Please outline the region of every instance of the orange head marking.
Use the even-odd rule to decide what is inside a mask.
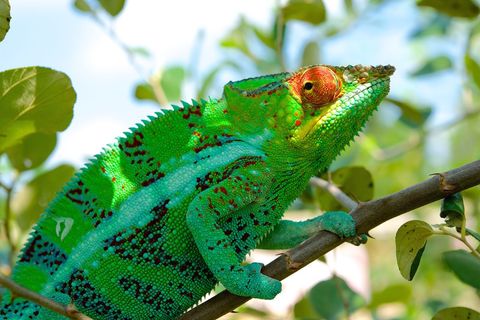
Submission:
[[[305,69],[293,76],[288,80],[294,93],[300,98],[302,104],[308,104],[314,107],[320,107],[333,101],[340,97],[342,89],[342,82],[332,69],[324,66],[316,66]]]

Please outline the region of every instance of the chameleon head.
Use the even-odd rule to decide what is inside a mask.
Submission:
[[[363,127],[369,117],[389,91],[389,78],[396,68],[389,66],[350,66],[342,67],[322,65],[317,65],[303,68],[293,73],[281,73],[228,83],[224,89],[224,96],[229,108],[225,112],[230,124],[234,124],[235,129],[244,134],[254,134],[261,130],[270,131],[272,138],[265,146],[271,152],[276,152],[283,157],[290,153],[294,156],[307,157],[310,162],[314,162],[324,166],[329,164]]]
[[[331,161],[358,133],[384,97],[388,94],[390,77],[395,71],[394,66],[362,66],[362,65],[342,67],[318,65],[304,68],[294,73],[285,80],[293,100],[290,104],[299,104],[302,112],[296,113],[295,125],[297,128],[293,130],[291,140],[300,147],[304,146],[309,149],[314,149],[318,156]]]

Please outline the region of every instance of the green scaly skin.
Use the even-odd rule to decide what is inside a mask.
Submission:
[[[219,282],[234,294],[272,300],[281,290],[281,283],[260,273],[261,264],[241,265],[248,252],[257,247],[277,249],[293,247],[322,229],[331,231],[342,237],[355,237],[355,223],[347,213],[331,212],[313,219],[301,222],[281,220],[283,213],[306,186],[310,177],[329,166],[332,161],[357,134],[389,90],[389,78],[395,70],[390,66],[364,67],[311,66],[292,73],[282,73],[227,83],[222,99],[194,102],[153,117],[134,128],[88,163],[55,198],[41,217],[20,255],[12,278],[22,285],[60,303],[72,303],[82,312],[95,319],[174,319],[195,304]],[[23,299],[12,300],[7,292],[0,314],[1,319],[62,319],[64,318]]]

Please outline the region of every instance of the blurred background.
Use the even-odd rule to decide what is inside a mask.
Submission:
[[[480,136],[480,37],[479,2],[475,0],[386,0],[196,1],[55,0],[45,1],[23,0],[11,2],[10,30],[0,45],[0,71],[27,66],[43,66],[63,72],[70,78],[77,95],[73,119],[66,130],[47,139],[23,140],[13,149],[0,156],[0,181],[5,188],[0,192],[0,216],[9,226],[0,239],[4,273],[8,273],[17,250],[34,222],[55,193],[74,171],[128,128],[160,109],[183,100],[220,97],[225,82],[259,75],[293,70],[309,64],[354,65],[392,64],[397,70],[391,82],[391,93],[358,139],[336,160],[331,169],[333,181],[356,200],[366,201],[395,192],[428,178],[429,174],[448,170],[479,158]],[[375,240],[359,248],[346,245],[285,281],[283,295],[271,302],[253,301],[225,319],[429,319],[441,308],[461,305],[479,310],[480,299],[475,288],[461,283],[445,266],[441,256],[444,249],[462,247],[450,237],[436,237],[429,242],[414,281],[408,282],[402,278],[397,268],[395,254],[395,232],[403,222],[415,218],[434,224],[441,223],[439,203],[435,203],[388,222],[372,231]],[[299,218],[342,207],[322,191],[310,189],[295,203],[287,216]],[[479,229],[479,188],[474,188],[464,193],[467,223],[473,229]],[[267,263],[275,256],[257,251],[251,259]],[[30,147],[45,151],[36,161],[26,150]]]

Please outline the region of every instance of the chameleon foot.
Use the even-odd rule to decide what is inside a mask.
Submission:
[[[264,265],[260,263],[252,263],[239,270],[238,277],[232,285],[228,286],[224,284],[230,292],[240,296],[245,296],[263,299],[273,299],[281,290],[281,282],[275,279],[269,277],[261,273],[261,269]]]

